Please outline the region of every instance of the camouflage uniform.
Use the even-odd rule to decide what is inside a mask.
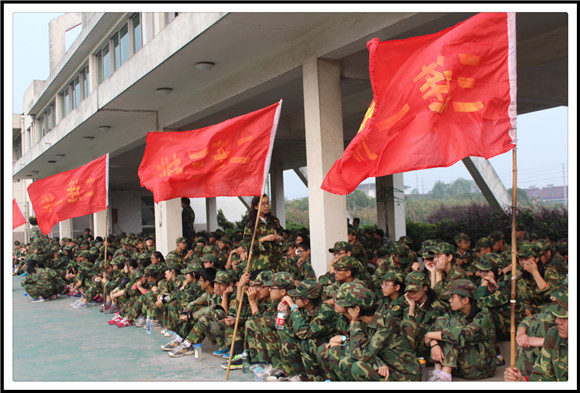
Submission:
[[[381,289],[381,293],[377,295],[379,306],[376,312],[381,315],[389,314],[395,317],[402,319],[404,314],[404,310],[406,306],[406,302],[402,292],[393,300],[383,295]],[[402,286],[404,285],[405,275],[399,272],[389,271],[382,276],[382,281],[393,282],[396,286],[398,284]]]
[[[451,268],[449,272],[450,273],[442,272],[443,279],[436,283],[433,289],[441,301],[448,304],[449,297],[448,293],[453,281],[460,279],[467,279],[469,278],[464,270],[452,262]],[[445,254],[447,255],[454,254],[454,250],[452,245],[446,242],[442,242],[431,248],[435,254]]]
[[[273,327],[275,319],[274,313],[269,312],[271,303],[268,299],[258,300],[258,312],[248,317],[245,323],[245,343],[244,347],[249,357],[250,363],[268,363],[268,354],[265,343],[262,336],[262,328],[266,326]],[[266,270],[259,273],[255,280],[250,283],[256,285],[265,285],[266,282],[271,282],[273,275],[271,271]]]
[[[193,210],[190,205],[186,205],[182,210],[182,236],[187,239],[188,250],[192,247],[192,245],[195,235],[194,224],[195,218],[195,214]]]
[[[340,368],[343,375],[347,376],[347,380],[366,381],[378,381],[384,379],[378,374],[377,369],[382,366],[389,366],[389,381],[419,381],[421,377],[421,371],[420,364],[408,339],[400,327],[400,320],[388,314],[383,316],[375,313],[368,324],[361,321],[351,322],[345,358],[340,361]],[[357,305],[363,308],[372,308],[374,301],[374,292],[362,286],[357,286],[348,291],[337,296],[337,305],[344,307],[352,307]]]
[[[568,266],[567,262],[561,255],[556,253],[556,247],[546,240],[539,240],[533,243],[538,250],[539,254],[541,255],[545,253],[549,250],[552,252],[551,258],[544,265],[545,268],[549,267],[553,269],[562,277],[568,274]]]
[[[492,376],[497,365],[495,345],[495,330],[490,311],[484,308],[479,311],[471,320],[467,320],[467,315],[460,311],[450,311],[437,319],[429,331],[440,331],[442,338],[439,342],[444,355],[441,365],[445,367],[452,367],[454,372],[466,379],[473,380],[488,378]],[[453,282],[447,296],[454,294],[474,299],[476,288],[470,280],[460,279]]]
[[[266,269],[274,272],[279,271],[279,266],[282,259],[282,247],[272,241],[262,243],[258,240],[266,235],[275,234],[281,235],[283,230],[278,219],[271,215],[267,217],[265,224],[261,219],[258,219],[258,225],[256,230],[252,262],[250,272],[258,270],[262,270]],[[243,240],[251,243],[255,223],[248,223],[244,230]]]
[[[64,282],[53,270],[46,268],[39,268],[37,267],[34,273],[27,275],[21,283],[21,285],[32,298],[35,299],[39,297],[46,299],[54,295],[58,295],[64,287]]]
[[[478,259],[477,255],[471,249],[462,254],[459,253],[459,249],[455,249],[454,258],[456,262],[461,268],[467,272],[473,273],[474,269],[473,262]],[[454,237],[454,241],[457,243],[463,240],[472,241],[466,233],[459,233]],[[477,277],[473,275],[469,275],[469,279],[470,279],[475,283]],[[459,262],[460,259],[463,262]]]

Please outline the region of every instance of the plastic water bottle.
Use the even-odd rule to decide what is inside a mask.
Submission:
[[[28,302],[31,302],[31,299],[29,295],[27,294],[29,293],[24,293],[25,300]]]
[[[427,381],[428,378],[427,373],[426,365],[426,361],[423,357],[419,357],[419,361],[421,366],[422,377],[422,381]]]
[[[149,315],[148,314],[146,318],[147,334],[151,334],[151,319]]]
[[[250,373],[250,364],[248,356],[245,350],[241,355],[243,368],[241,369],[244,371],[242,372],[247,374]]]
[[[196,361],[201,361],[202,357],[202,344],[200,343],[198,344],[194,344],[194,357]]]
[[[285,321],[286,317],[286,313],[283,311],[278,311],[275,325],[276,329],[281,330],[285,329],[284,328]],[[284,304],[287,302],[283,302]]]

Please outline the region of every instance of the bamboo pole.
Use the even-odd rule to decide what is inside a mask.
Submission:
[[[244,289],[245,285],[238,291],[242,294],[241,299],[237,299],[238,303],[238,307],[237,312],[232,339],[232,343],[231,343],[226,374],[225,379],[227,382],[229,375],[233,354],[235,342],[239,321],[243,300]],[[261,211],[262,202],[264,193],[262,192],[260,196],[255,224],[250,247],[246,269],[246,273],[248,273],[251,265],[251,261],[253,254],[253,248],[255,240],[257,229],[259,223]]]
[[[107,263],[108,238],[109,226],[108,213],[109,215],[109,206],[107,206],[105,215],[106,219],[106,223],[105,228],[106,228],[105,235],[104,244],[105,248],[104,252],[103,269],[104,267],[103,274],[103,280],[105,274]],[[103,282],[103,303],[102,307],[104,313],[106,306],[106,298],[107,300],[106,291],[106,285],[109,281],[109,277],[107,277],[107,283],[102,280]]]
[[[511,258],[512,262],[511,277],[511,292],[510,333],[510,368],[515,368],[516,356],[516,326],[515,322],[516,306],[516,300],[517,296],[516,292],[517,256],[516,225],[517,190],[517,162],[516,147],[514,147],[512,155],[513,167],[512,194],[512,217],[511,246]]]

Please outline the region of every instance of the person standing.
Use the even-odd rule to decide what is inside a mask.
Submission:
[[[194,223],[195,219],[195,214],[193,210],[190,205],[190,198],[181,197],[182,215],[182,236],[187,239],[187,249],[192,249],[193,241],[195,237]]]

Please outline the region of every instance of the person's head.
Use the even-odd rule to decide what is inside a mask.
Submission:
[[[308,242],[309,244],[309,238],[306,234],[302,233],[299,233],[296,237],[295,241],[295,245],[298,246],[298,244],[305,242]]]
[[[150,257],[151,264],[160,264],[165,263],[165,259],[162,253],[158,251],[156,251],[152,253]]]
[[[262,301],[262,300],[270,298],[270,287],[265,284],[271,281],[273,276],[272,271],[268,270],[263,270],[257,274],[256,278],[250,282],[250,286],[256,288],[258,292],[257,293],[257,300]]]
[[[349,282],[353,280],[358,272],[358,269],[360,265],[359,261],[355,258],[351,256],[341,256],[334,264],[334,276],[336,281],[341,282]]]
[[[30,259],[27,263],[27,265],[26,269],[27,275],[30,275],[36,272],[36,268],[39,266],[39,262],[38,261],[34,259]]]
[[[465,314],[469,314],[471,310],[471,306],[475,298],[476,287],[470,280],[466,279],[457,279],[452,281],[449,291],[447,293],[449,297],[449,301],[451,310],[456,311],[460,311]]]
[[[354,219],[353,217],[353,223],[352,223],[354,227],[359,227],[360,223],[360,219],[359,217],[355,217]]]
[[[201,289],[207,292],[212,292],[214,287],[214,283],[216,276],[217,270],[214,268],[209,268],[205,269],[205,268],[201,270],[200,275],[199,281]]]
[[[481,237],[476,243],[474,250],[480,258],[484,254],[492,252],[493,242],[487,237]]]
[[[354,242],[358,239],[358,234],[356,230],[352,228],[350,228],[349,227],[347,236],[348,242],[352,244]]]
[[[176,248],[178,252],[180,252],[184,251],[187,247],[187,239],[184,237],[180,237],[176,239]]]
[[[499,231],[495,231],[488,235],[488,237],[492,243],[492,252],[496,253],[501,252],[505,250],[505,240],[503,232]]]
[[[471,245],[471,240],[469,236],[465,233],[464,234],[463,232],[458,234],[454,237],[454,241],[455,241],[457,246],[460,251],[467,251],[470,249]]]
[[[333,248],[330,248],[329,251],[335,257],[351,256],[352,248],[352,247],[349,242],[342,241],[338,241],[340,242],[335,242]]]
[[[374,315],[376,308],[374,292],[360,284],[357,284],[343,288],[344,285],[340,287],[336,297],[336,304],[345,308],[350,315],[358,314],[358,317],[369,317]]]
[[[231,275],[230,275],[228,271],[222,270],[218,270],[215,276],[214,284],[215,292],[217,295],[221,295],[224,293],[228,286],[232,285],[233,280]]]
[[[384,230],[380,229],[376,229],[373,233],[375,238],[380,239],[378,240],[383,240],[385,234]]]
[[[452,264],[454,257],[454,249],[452,245],[446,242],[441,242],[434,246],[433,251],[435,255],[434,261],[436,264],[442,261],[444,262],[446,267]]]
[[[548,241],[544,239],[545,240],[539,240],[535,242],[535,245],[538,250],[540,259],[545,266],[552,258],[554,253],[553,248],[554,250],[554,247],[551,242]]]
[[[319,301],[321,297],[322,293],[322,285],[315,281],[309,280],[306,280],[299,282],[295,289],[289,291],[288,294],[293,300],[300,308],[313,308]]]
[[[130,258],[132,259],[127,259],[125,262],[124,269],[125,267],[125,272],[131,273],[132,272],[138,267],[138,262],[134,259]]]
[[[254,220],[256,216],[259,208],[261,216],[263,217],[269,214],[270,213],[270,209],[271,207],[269,198],[265,193],[262,197],[260,209],[259,207],[260,203],[260,197],[258,196],[254,196],[252,200],[251,207],[251,211],[253,214]]]
[[[154,239],[151,237],[147,237],[145,240],[145,246],[148,250],[149,249],[154,246]]]
[[[483,254],[475,263],[474,266],[477,270],[481,278],[488,277],[495,279],[499,276],[499,270],[498,266],[501,261],[501,257],[497,254],[493,253]]]
[[[410,272],[405,278],[405,289],[411,299],[417,303],[420,304],[424,302],[429,288],[425,274],[422,272]]]
[[[204,254],[201,259],[204,268],[216,268],[217,262],[218,264],[218,259],[216,255],[212,254]]]
[[[289,293],[287,292],[295,288],[293,276],[287,272],[278,272],[272,275],[272,279],[263,283],[269,288],[270,294],[271,299],[276,300],[280,300]]]
[[[302,258],[307,259],[310,257],[310,253],[311,253],[309,244],[306,242],[304,241],[297,245],[297,251],[298,255]]]
[[[185,197],[182,197],[181,200],[181,204],[182,208],[185,208],[186,206],[190,206],[190,199]]]
[[[555,321],[557,328],[559,336],[564,339],[568,339],[568,310],[567,295],[566,297],[566,301],[551,305],[547,307],[547,312],[552,314],[556,319]]]
[[[540,252],[534,243],[524,240],[519,244],[517,251],[517,255],[518,261],[523,268],[525,264],[530,262],[534,262],[538,263],[539,261]]]
[[[524,240],[526,232],[526,230],[524,226],[522,225],[518,225],[517,224],[515,234],[516,232],[516,240]]]
[[[297,254],[297,245],[293,243],[289,243],[287,247],[286,254],[287,256],[291,258],[296,256]]]
[[[180,265],[179,265],[175,263],[171,263],[169,264],[168,264],[165,270],[165,279],[168,281],[174,280],[180,273],[181,271]]]
[[[390,271],[383,275],[382,280],[381,289],[382,287],[383,296],[388,297],[397,297],[399,294],[404,292],[404,274],[400,272]]]

